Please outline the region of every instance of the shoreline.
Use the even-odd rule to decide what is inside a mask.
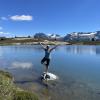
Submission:
[[[30,39],[17,40],[11,39],[7,39],[9,40],[0,40],[0,46],[13,45],[38,45],[40,42],[46,45],[100,45],[100,41],[54,41],[44,40]]]
[[[17,40],[19,41],[4,41],[0,42],[0,46],[13,45],[38,45],[40,42],[46,45],[71,45],[67,42],[57,41],[21,41]]]
[[[39,100],[39,98],[37,94],[38,93],[34,93],[30,91],[26,90],[23,89],[17,86],[16,85],[14,82],[14,78],[11,73],[10,73],[6,71],[0,70],[0,100],[20,100],[18,99],[23,100],[27,100],[28,97],[30,100]]]

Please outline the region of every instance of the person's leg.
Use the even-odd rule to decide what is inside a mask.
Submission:
[[[48,65],[46,63],[46,75],[48,71]]]
[[[51,77],[47,74],[49,66],[50,60],[51,59],[47,59],[46,62],[46,75],[45,77],[46,79],[49,78]]]
[[[45,74],[44,79],[50,78],[49,77],[47,74],[50,61],[51,60],[44,57],[41,61],[41,64],[45,64],[43,63],[46,62],[45,67],[45,71],[44,76]]]
[[[41,60],[41,64],[43,64],[45,61],[46,60],[45,57]]]
[[[48,72],[49,64],[50,63],[50,59],[47,59],[46,62],[46,74]]]
[[[43,71],[44,71],[43,75],[47,74],[46,73],[46,66],[44,63],[46,62],[46,58],[45,57],[41,60],[41,64],[45,65],[45,67],[42,68],[44,68]],[[44,77],[45,77],[45,76],[44,75]]]

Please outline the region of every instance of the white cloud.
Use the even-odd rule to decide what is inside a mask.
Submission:
[[[15,16],[10,16],[10,19],[14,21],[29,21],[33,20],[33,17],[29,15],[13,15]]]
[[[9,32],[0,31],[0,37],[14,37],[15,35]]]
[[[11,37],[13,35],[11,33],[7,32],[0,31],[0,37]]]
[[[9,35],[11,33],[0,31],[0,35]]]
[[[3,32],[0,32],[0,34],[3,34]]]
[[[0,17],[1,20],[10,20],[8,19],[15,21],[29,21],[33,20],[33,16],[29,15],[15,15],[11,16],[9,15],[6,17]]]
[[[27,69],[32,68],[32,63],[28,62],[13,62],[12,65],[13,66],[9,68],[14,69],[20,68],[25,69],[26,68]]]

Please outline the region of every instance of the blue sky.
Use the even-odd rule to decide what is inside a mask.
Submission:
[[[83,31],[84,32],[88,32],[92,31],[93,32],[97,30],[100,30],[100,0],[0,0],[0,34],[12,36],[11,35],[15,36],[14,35],[20,36],[23,35],[33,35],[38,32],[51,33],[56,33],[62,35],[64,35],[71,32],[79,32]]]

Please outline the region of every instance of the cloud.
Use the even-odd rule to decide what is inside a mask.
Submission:
[[[0,31],[0,37],[12,37],[14,35],[8,32],[6,32]]]
[[[11,33],[0,31],[0,35],[9,35]]]
[[[29,15],[13,15],[15,16],[10,16],[10,19],[14,21],[29,21],[33,20],[33,17]]]
[[[13,62],[12,65],[13,66],[9,68],[11,69],[15,69],[19,68],[26,69],[32,68],[32,63],[28,62]]]
[[[11,33],[2,31],[3,27],[0,26],[0,37],[7,37],[11,35]]]
[[[29,15],[15,15],[11,16],[9,15],[6,17],[0,17],[1,20],[6,20],[19,21],[29,21],[33,20],[33,16]]]
[[[3,34],[3,32],[0,32],[0,34]]]

